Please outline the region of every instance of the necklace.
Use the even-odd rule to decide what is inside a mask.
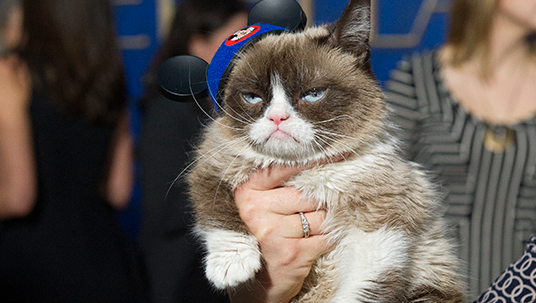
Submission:
[[[484,122],[486,123],[486,128],[483,141],[484,147],[489,151],[496,153],[501,153],[515,143],[516,139],[516,134],[514,130],[506,125],[500,125]],[[531,71],[529,63],[527,64],[523,71],[519,75],[518,85],[514,85],[511,92],[508,104],[510,104],[510,113],[515,112],[516,106],[519,102],[520,97]],[[480,86],[483,90],[482,98],[489,107],[492,112],[495,112],[494,108],[489,100],[483,79],[479,77]],[[493,114],[496,118],[499,115]]]
[[[505,126],[491,125],[486,125],[486,128],[484,136],[484,147],[489,151],[496,153],[502,153],[516,141],[516,135],[514,130],[510,128]]]

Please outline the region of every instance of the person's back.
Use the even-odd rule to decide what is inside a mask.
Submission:
[[[141,266],[133,247],[119,226],[114,208],[120,208],[127,201],[131,191],[132,151],[126,109],[126,91],[123,73],[114,34],[111,7],[107,0],[82,0],[74,2],[65,0],[22,0],[22,39],[0,61],[0,99],[9,113],[0,117],[0,143],[13,142],[1,145],[0,166],[7,169],[0,173],[0,193],[9,192],[14,185],[6,180],[14,179],[27,188],[35,188],[35,196],[23,208],[16,204],[22,202],[9,197],[17,195],[0,195],[0,301],[5,302],[143,302],[147,301]],[[9,170],[9,163],[23,163],[30,168],[27,178],[21,177],[17,169]],[[13,125],[20,126],[11,133],[4,131]],[[27,154],[32,157],[21,159],[18,154]],[[14,146],[20,150],[8,150]]]
[[[136,264],[129,268],[122,260],[130,258],[130,245],[124,237],[113,212],[99,191],[115,125],[98,126],[87,122],[84,118],[62,113],[45,97],[35,94],[30,103],[30,110],[37,168],[38,194],[33,211],[29,216],[3,221],[0,240],[0,294],[8,302],[138,302],[140,293],[136,291],[143,288],[142,280],[138,280]]]
[[[35,92],[30,105],[30,114],[33,126],[34,144],[36,152],[36,160],[39,179],[39,199],[56,203],[60,200],[67,204],[74,204],[72,199],[80,199],[81,204],[86,200],[91,201],[104,199],[99,193],[100,180],[102,179],[115,124],[96,125],[87,121],[84,117],[60,112],[54,104],[44,96]],[[89,207],[83,205],[77,207]]]

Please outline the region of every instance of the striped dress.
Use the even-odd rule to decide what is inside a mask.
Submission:
[[[437,52],[433,51],[410,57],[400,62],[392,72],[386,90],[387,100],[393,110],[392,118],[400,127],[400,136],[403,140],[403,148],[408,158],[420,164],[432,173],[444,192],[447,209],[446,214],[452,232],[459,243],[459,254],[463,261],[471,296],[474,298],[481,293],[524,251],[531,234],[536,234],[536,117],[509,127],[489,125],[473,116],[459,104],[443,82],[440,71],[441,67]],[[490,138],[505,138],[499,149],[494,149]]]

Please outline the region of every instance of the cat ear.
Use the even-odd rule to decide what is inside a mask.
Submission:
[[[328,27],[331,33],[329,40],[331,43],[339,47],[345,51],[354,54],[358,59],[358,64],[363,64],[368,65],[368,61],[370,57],[370,48],[369,44],[370,34],[370,0],[351,0],[339,19],[334,23]]]

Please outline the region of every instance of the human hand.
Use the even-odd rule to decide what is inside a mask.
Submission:
[[[317,210],[317,203],[303,199],[301,192],[294,188],[282,186],[290,177],[306,168],[286,167],[273,167],[255,172],[248,181],[235,191],[235,201],[241,217],[253,235],[257,238],[264,261],[264,268],[257,274],[255,283],[228,290],[233,302],[289,302],[300,290],[306,277],[309,272],[314,261],[329,250],[328,242],[326,236],[322,234],[320,228],[326,214],[325,210]],[[308,220],[310,228],[310,236],[305,239],[299,212],[303,212]]]

